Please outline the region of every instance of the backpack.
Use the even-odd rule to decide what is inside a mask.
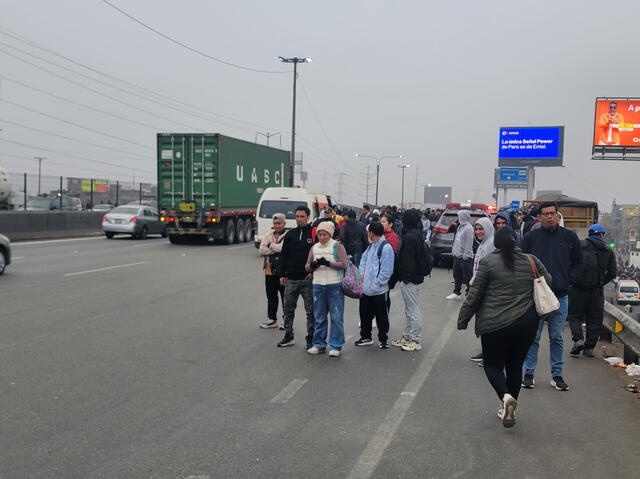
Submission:
[[[584,288],[590,288],[596,286],[601,286],[607,266],[607,256],[606,252],[601,252],[587,240],[582,240],[581,244],[583,256],[583,268],[581,276],[576,282],[576,286]]]
[[[422,240],[423,248],[421,248],[421,252],[418,265],[418,269],[419,273],[423,276],[430,276],[434,265],[433,257],[431,253],[429,245],[424,241]]]
[[[389,288],[392,289],[394,288],[398,281],[398,257],[397,253],[393,249],[390,243],[387,242],[391,248],[393,252],[394,256],[394,264],[393,271],[388,282]],[[379,275],[381,264],[381,260],[382,252],[384,245],[377,250],[377,255],[379,263],[378,275]]]

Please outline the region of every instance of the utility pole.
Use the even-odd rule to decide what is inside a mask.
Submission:
[[[404,209],[404,194],[405,174],[405,169],[411,166],[407,164],[405,165],[399,165],[396,167],[401,168],[402,168],[402,180],[401,199],[401,208]]]
[[[294,64],[293,77],[293,97],[292,120],[291,146],[290,159],[290,174],[291,186],[294,186],[294,172],[295,150],[295,136],[296,114],[296,96],[297,74],[297,63],[306,63],[311,62],[311,58],[301,58],[297,57],[287,58],[280,56],[279,58],[281,62]]]
[[[338,173],[338,190],[337,194],[338,200],[339,203],[343,203],[344,183],[344,174],[345,173],[342,172]]]
[[[34,159],[38,160],[38,197],[41,193],[41,165],[43,160],[47,159],[47,157],[34,157]]]
[[[414,191],[414,203],[417,203],[417,199],[418,183],[418,166],[416,166],[415,184]]]
[[[370,168],[370,166],[367,166],[366,169],[366,187],[365,200],[365,204],[368,204],[369,202],[369,196],[368,198],[369,190]]]
[[[273,137],[278,136],[280,140],[280,146],[282,146],[281,135],[280,133],[269,133],[271,132],[264,133],[260,132],[256,132],[254,142],[257,143],[257,139],[258,135],[264,136],[267,140],[267,146],[270,146],[270,138]]]

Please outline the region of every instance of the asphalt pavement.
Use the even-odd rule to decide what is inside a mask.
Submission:
[[[14,244],[14,262],[0,280],[0,478],[406,478],[553,478],[563,476],[632,478],[640,472],[640,401],[620,387],[620,377],[603,360],[566,357],[565,378],[572,390],[560,393],[549,386],[548,341],[542,343],[536,389],[521,392],[515,428],[504,429],[496,416],[498,402],[481,369],[467,358],[481,348],[472,331],[455,331],[458,302],[444,300],[451,288],[448,270],[439,268],[426,280],[421,297],[423,317],[423,350],[418,352],[352,346],[358,335],[357,301],[346,298],[345,320],[348,340],[341,358],[307,355],[304,349],[304,316],[301,303],[296,318],[297,344],[290,348],[275,348],[283,332],[257,328],[267,313],[261,262],[252,243],[233,246],[172,245],[166,240],[105,239],[101,237]],[[391,338],[402,334],[402,295],[392,292]]]

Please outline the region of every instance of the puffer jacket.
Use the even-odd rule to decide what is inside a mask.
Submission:
[[[498,250],[490,253],[481,260],[475,279],[460,310],[458,318],[458,329],[464,329],[475,314],[475,332],[478,336],[505,328],[524,315],[526,311],[534,305],[533,294],[533,275],[527,255],[517,247],[514,253],[515,272],[509,271],[505,265]],[[551,284],[551,276],[539,259],[531,255],[536,263],[540,275],[545,277],[547,284]]]

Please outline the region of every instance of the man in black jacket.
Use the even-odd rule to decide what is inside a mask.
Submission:
[[[344,246],[348,255],[352,257],[352,261],[355,266],[359,266],[362,254],[368,246],[368,236],[364,225],[360,222],[356,220],[356,213],[352,210],[348,210],[346,214],[346,219],[340,231],[340,240]]]
[[[404,334],[401,339],[392,341],[392,345],[401,347],[403,351],[417,351],[421,349],[421,325],[422,321],[419,303],[420,291],[424,278],[419,269],[421,262],[422,256],[426,254],[423,243],[421,227],[421,213],[417,210],[411,209],[404,212],[404,231],[398,256],[397,278],[400,286],[405,306],[405,325]]]
[[[362,211],[358,221],[366,227],[369,224],[371,215],[371,211],[369,206],[368,205],[364,205],[362,209]]]
[[[604,295],[603,286],[616,277],[617,273],[617,267],[615,253],[605,243],[603,239],[606,233],[604,227],[599,224],[594,224],[589,227],[588,233],[589,237],[581,242],[584,262],[582,275],[569,292],[569,310],[568,319],[574,344],[570,354],[575,357],[579,356],[582,350],[584,357],[593,357],[593,350],[598,340],[603,322],[604,308]],[[586,340],[585,342],[582,327],[583,319],[586,324]]]
[[[296,228],[289,231],[285,237],[281,253],[284,265],[284,276],[280,282],[285,286],[284,295],[284,322],[285,334],[283,338],[276,346],[281,347],[294,346],[293,322],[299,295],[303,297],[307,320],[307,334],[306,339],[307,349],[311,348],[314,329],[313,298],[312,289],[312,275],[306,272],[305,268],[308,255],[313,244],[312,233],[312,227],[308,224],[310,213],[309,207],[300,206],[295,209]]]
[[[536,338],[527,355],[524,365],[524,376],[522,386],[529,389],[535,387],[534,372],[536,368],[540,337],[546,320],[548,324],[548,328],[550,343],[550,357],[552,378],[551,385],[561,391],[566,391],[570,388],[563,379],[563,333],[568,311],[568,293],[570,288],[580,277],[582,270],[582,251],[579,239],[574,232],[559,226],[559,218],[557,205],[552,202],[547,202],[540,205],[538,216],[542,227],[530,231],[522,240],[522,251],[535,255],[544,265],[552,277],[551,289],[556,296],[560,304],[560,308],[540,320]]]

